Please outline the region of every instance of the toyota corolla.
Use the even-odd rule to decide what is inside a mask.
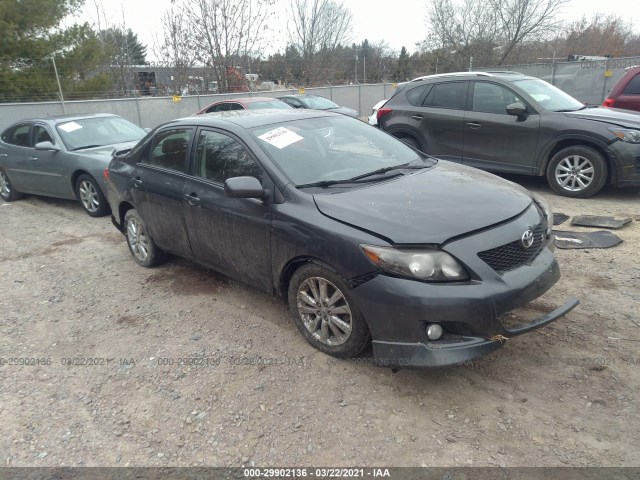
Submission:
[[[236,112],[180,119],[160,126],[127,154],[114,157],[106,173],[113,223],[123,232],[134,260],[146,268],[159,264],[167,253],[185,257],[269,293],[279,294],[287,300],[295,323],[306,340],[317,349],[337,357],[356,357],[372,342],[373,359],[379,364],[393,366],[439,366],[456,364],[495,351],[510,338],[548,324],[570,311],[579,301],[572,299],[540,318],[516,324],[504,322],[504,315],[544,294],[561,276],[553,251],[552,214],[546,201],[507,181],[472,168],[435,159],[358,120],[341,115],[308,110]]]

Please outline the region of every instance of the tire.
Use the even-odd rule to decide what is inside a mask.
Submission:
[[[0,169],[0,198],[7,202],[11,202],[22,198],[22,194],[15,190],[12,185],[8,177],[4,171]]]
[[[313,264],[306,264],[296,271],[290,281],[288,293],[288,302],[294,322],[307,341],[318,350],[338,358],[351,358],[361,353],[370,341],[370,333],[367,325],[354,302],[350,298],[348,287],[338,275],[326,268]],[[324,301],[322,305],[318,305],[320,300]]]
[[[562,149],[552,157],[547,168],[547,179],[550,186],[556,193],[567,197],[582,198],[591,197],[601,190],[607,179],[607,167],[603,156],[591,147],[577,145]]]
[[[130,252],[137,263],[143,267],[150,268],[162,263],[165,258],[164,252],[159,249],[149,234],[145,223],[134,208],[127,211],[124,220],[125,230],[125,234]]]
[[[87,174],[83,174],[78,177],[75,187],[76,191],[76,196],[86,213],[93,217],[99,217],[107,215],[110,212],[110,208],[106,198],[98,184],[94,178]]]
[[[400,137],[399,140],[403,142],[409,146],[417,150],[421,151],[421,148],[418,142],[414,138],[410,137]]]

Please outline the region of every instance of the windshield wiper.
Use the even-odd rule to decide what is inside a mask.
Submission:
[[[75,151],[92,148],[99,147],[103,146],[104,145],[100,145],[96,144],[97,145],[87,145],[75,148],[70,151]]]
[[[361,183],[379,180],[379,178],[375,178],[367,180],[363,179],[379,175],[383,175],[390,171],[396,170],[413,169],[418,169],[427,168],[427,165],[411,166],[407,163],[400,165],[385,167],[347,179],[331,180],[326,180],[305,184],[298,185],[295,187],[300,188],[315,187],[326,188],[333,185],[356,183]],[[395,178],[393,177],[404,175],[400,172],[398,172],[393,175],[383,177],[384,179]]]

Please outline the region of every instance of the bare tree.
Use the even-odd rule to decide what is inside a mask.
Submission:
[[[334,51],[338,46],[350,42],[352,30],[352,12],[340,2],[332,0],[291,0],[291,14],[288,25],[289,41],[302,55],[304,66],[304,78],[307,83],[312,83],[320,77],[322,67],[318,60],[320,51]]]
[[[529,40],[539,40],[552,33],[560,24],[558,14],[571,0],[488,0],[488,4],[484,8],[488,7],[495,12],[497,20],[497,28],[500,33],[502,50],[498,64],[502,65],[516,47]]]
[[[192,36],[193,46],[198,49],[204,62],[213,68],[221,91],[229,91],[231,81],[236,81],[242,62],[259,55],[265,45],[270,21],[273,14],[270,9],[275,0],[182,0],[181,7],[186,13],[189,23],[189,31]]]
[[[568,25],[566,38],[565,55],[572,54],[606,55],[617,56],[624,55],[625,49],[628,39],[632,38],[633,33],[633,29],[631,25],[624,22],[622,18],[612,15],[604,17],[601,15],[596,15],[590,20],[583,16],[581,19]]]

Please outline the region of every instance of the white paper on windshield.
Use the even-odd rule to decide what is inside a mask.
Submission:
[[[83,127],[75,122],[69,122],[58,126],[60,129],[68,133],[69,133],[82,128]]]
[[[282,149],[290,145],[303,139],[303,137],[288,129],[284,127],[279,127],[264,134],[257,137],[263,140],[279,149]]]
[[[536,101],[541,102],[545,101],[546,100],[550,100],[548,99],[552,98],[545,94],[531,94],[531,95]]]

